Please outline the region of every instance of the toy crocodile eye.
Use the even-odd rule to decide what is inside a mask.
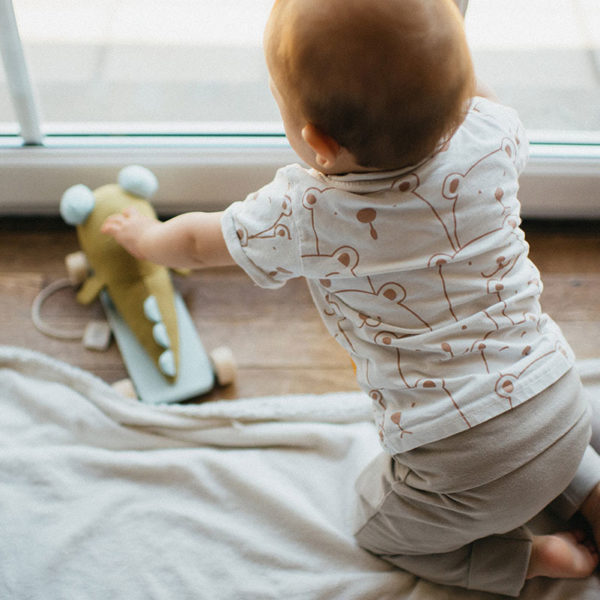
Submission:
[[[94,209],[95,203],[95,198],[92,191],[86,186],[82,184],[78,184],[67,189],[62,196],[60,204],[60,213],[64,221],[70,225],[79,225],[85,222]]]
[[[149,199],[155,194],[158,188],[158,182],[156,176],[148,169],[142,166],[136,165],[131,165],[122,169],[118,175],[118,183],[125,191],[142,198]]]

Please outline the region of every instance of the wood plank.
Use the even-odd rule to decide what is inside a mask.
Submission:
[[[530,257],[544,276],[551,272],[562,273],[574,272],[581,273],[600,273],[599,261],[600,255],[600,223],[596,221],[573,222],[563,221],[526,221],[523,225],[530,248]]]
[[[205,399],[231,398],[294,393],[321,393],[357,389],[351,364],[345,352],[327,333],[303,280],[295,280],[278,290],[264,290],[254,285],[240,269],[232,268],[193,273],[189,278],[175,277],[176,286],[182,293],[207,349],[226,344],[232,346],[239,363],[239,378],[233,386],[216,390]],[[31,303],[40,290],[49,283],[65,276],[64,256],[78,249],[74,230],[55,219],[0,219],[0,344],[18,345],[41,351],[87,370],[110,382],[126,377],[126,373],[117,347],[113,344],[107,352],[101,353],[85,350],[79,341],[67,342],[46,337],[35,329],[30,318]],[[540,269],[545,286],[542,301],[544,310],[558,322],[579,358],[600,357],[600,225],[596,223],[549,223],[531,222],[524,225],[531,248],[531,255]],[[86,307],[78,305],[71,290],[63,290],[48,300],[43,313],[46,320],[57,327],[81,327],[90,319],[103,317],[99,303]]]
[[[544,290],[541,297],[543,309],[556,320],[567,321],[600,321],[600,274],[594,273],[558,273],[550,272],[542,275]]]
[[[294,394],[319,394],[349,391],[359,391],[352,368],[349,366],[345,368],[333,369],[305,368],[287,369],[248,368],[240,370],[237,381],[231,386],[216,389],[200,400],[233,399],[247,397]]]
[[[600,321],[567,321],[560,319],[556,319],[557,323],[561,328],[565,337],[571,346],[577,358],[582,359],[600,358]]]
[[[351,365],[350,357],[329,335],[320,322],[316,321],[291,323],[287,321],[280,323],[264,318],[259,320],[230,322],[218,321],[203,323],[196,321],[198,330],[207,350],[224,344],[232,348],[241,367],[256,368],[262,365],[271,368],[337,368],[346,364]]]

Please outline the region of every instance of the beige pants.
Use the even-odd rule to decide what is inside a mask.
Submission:
[[[590,439],[589,408],[576,372],[570,371],[551,387],[518,407],[467,431],[393,457],[382,453],[367,467],[357,482],[358,500],[356,538],[361,546],[391,563],[428,580],[461,587],[516,596],[523,586],[531,550],[531,534],[524,525],[562,493],[573,479]]]

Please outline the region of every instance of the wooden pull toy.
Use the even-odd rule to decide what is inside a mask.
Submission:
[[[216,382],[222,385],[230,384],[235,377],[235,367],[231,351],[225,348],[215,349],[212,362],[203,348],[187,308],[173,286],[169,270],[165,267],[134,258],[111,237],[100,232],[104,220],[110,215],[132,206],[142,214],[155,217],[155,212],[149,201],[158,189],[157,179],[149,169],[135,165],[121,169],[117,183],[102,186],[93,191],[83,184],[72,186],[63,194],[60,205],[61,216],[69,224],[76,226],[81,251],[67,256],[66,263],[69,278],[73,284],[81,284],[77,297],[78,303],[87,304],[99,297],[137,394],[142,401],[154,404],[188,400],[211,390]]]

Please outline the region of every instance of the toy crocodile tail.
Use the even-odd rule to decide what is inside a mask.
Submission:
[[[135,333],[136,337],[158,368],[169,381],[174,382],[177,376],[179,364],[179,335],[174,292],[169,272],[166,268],[152,264],[147,273],[130,286],[126,295],[112,290],[109,284],[107,289],[114,305],[120,314],[127,323],[135,323]]]

